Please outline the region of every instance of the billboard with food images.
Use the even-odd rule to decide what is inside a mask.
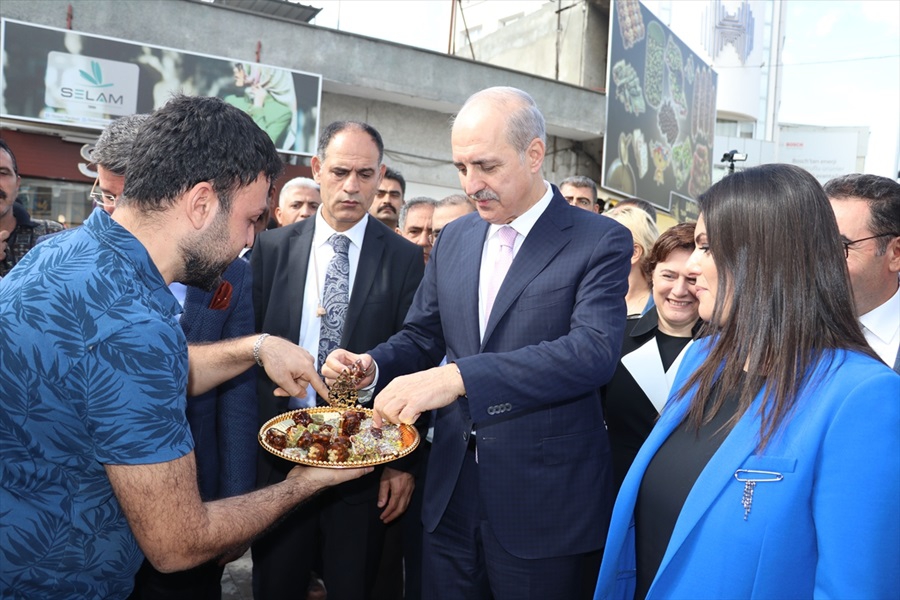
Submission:
[[[322,76],[243,60],[213,56],[51,27],[35,25],[3,18],[0,24],[0,117],[100,131],[116,117],[138,113],[149,113],[163,105],[175,93],[203,96],[216,96],[248,113],[271,138],[280,152],[312,156],[316,151]]]
[[[604,143],[602,186],[623,195],[639,197],[683,220],[696,215],[695,198],[711,185],[712,149],[715,132],[717,74],[637,0],[614,0],[610,22],[607,88],[607,131]]]

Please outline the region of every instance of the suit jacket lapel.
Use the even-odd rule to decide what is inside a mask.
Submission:
[[[341,346],[346,348],[349,344],[349,332],[354,331],[366,300],[374,283],[375,277],[381,270],[380,266],[385,247],[385,243],[383,238],[384,230],[375,226],[374,220],[370,217],[367,222],[366,229],[357,267],[353,286],[342,333]]]
[[[315,219],[308,219],[309,227],[298,227],[295,234],[291,237],[289,255],[287,297],[289,320],[289,331],[292,337],[291,341],[296,343],[299,339],[304,293],[313,236],[315,229]]]
[[[548,264],[569,241],[569,236],[564,234],[564,230],[569,228],[571,215],[560,209],[568,207],[564,200],[554,197],[544,212],[538,219],[526,238],[515,257],[494,301],[489,320],[486,325],[481,346],[482,350],[493,332],[498,322],[526,287]],[[477,305],[477,288],[476,290],[476,307]]]

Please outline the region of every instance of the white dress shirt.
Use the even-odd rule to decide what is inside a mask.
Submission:
[[[861,316],[859,320],[863,328],[864,335],[869,344],[879,357],[889,366],[893,368],[900,348],[900,286],[888,301]]]
[[[315,215],[315,229],[310,252],[304,291],[298,344],[312,355],[318,370],[318,348],[321,325],[321,319],[317,313],[322,297],[326,271],[334,253],[333,247],[328,243],[328,239],[337,232],[323,219],[320,208]],[[351,298],[362,245],[369,216],[365,214],[361,220],[348,230],[340,233],[348,237],[350,241],[348,249],[349,271],[349,291],[348,302]],[[316,406],[316,393],[310,384],[307,388],[307,397],[300,399],[294,399],[291,403],[292,407],[299,406],[312,407]]]
[[[483,339],[486,325],[486,300],[495,263],[500,251],[500,241],[498,233],[503,224],[490,224],[487,237],[484,243],[479,278],[479,324],[480,334]],[[517,234],[513,249],[513,261],[524,241],[538,219],[547,208],[553,196],[552,188],[548,182],[544,181],[546,191],[539,201],[525,212],[507,225],[516,230]]]

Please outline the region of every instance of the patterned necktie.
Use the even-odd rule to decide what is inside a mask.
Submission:
[[[328,266],[325,276],[322,302],[326,312],[321,318],[320,335],[318,350],[318,363],[320,371],[328,355],[340,345],[342,333],[349,302],[349,261],[348,256],[349,238],[340,234],[333,234],[327,241],[334,249],[334,255]]]
[[[488,288],[488,294],[485,306],[485,323],[489,319],[495,298],[513,260],[513,249],[517,234],[516,230],[506,224],[500,228],[498,233],[500,241],[500,251],[495,261],[493,271]]]

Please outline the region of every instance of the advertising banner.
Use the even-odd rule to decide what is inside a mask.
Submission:
[[[781,124],[779,128],[778,161],[798,166],[808,171],[823,185],[831,179],[849,173],[862,172],[864,168],[864,156],[868,141],[868,127],[823,127]]]
[[[610,22],[607,88],[607,124],[601,185],[622,195],[639,197],[683,220],[696,215],[695,198],[711,185],[712,154],[716,117],[716,73],[636,0],[614,0]]]
[[[313,156],[316,149],[322,76],[233,59],[196,54],[173,49],[2,19],[2,58],[0,65],[0,117],[100,130],[117,117],[130,114],[149,113],[163,105],[175,93],[219,97],[248,113],[261,128],[267,132],[281,152]]]

